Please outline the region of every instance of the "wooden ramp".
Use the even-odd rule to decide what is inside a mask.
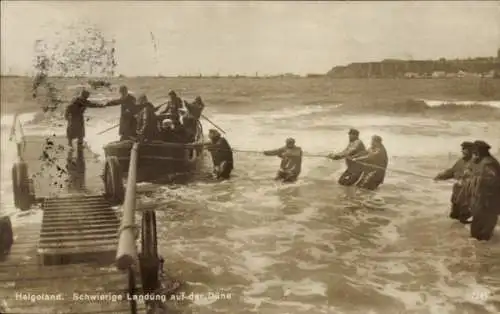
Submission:
[[[99,176],[102,170],[102,165],[88,148],[72,152],[65,147],[66,141],[60,137],[28,136],[24,154],[29,167],[29,174],[34,183],[35,194],[41,201],[41,212],[35,206],[32,211],[23,214],[13,220],[14,242],[9,255],[0,260],[0,314],[103,313],[131,313],[126,294],[128,283],[127,274],[117,270],[114,264],[119,223],[117,214],[100,194],[102,190],[102,181]],[[144,305],[138,302],[138,313],[145,313]]]
[[[57,198],[46,198],[42,204],[43,216],[38,249],[38,253],[44,265],[67,264],[91,261],[98,257],[101,261],[105,256],[111,263],[116,251],[119,222],[115,212],[103,196],[92,196],[79,195]]]

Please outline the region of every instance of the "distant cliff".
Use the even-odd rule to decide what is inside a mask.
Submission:
[[[378,62],[356,63],[352,63],[346,66],[337,66],[331,69],[326,76],[337,78],[386,78],[409,77],[429,77],[446,76],[446,74],[459,73],[462,75],[470,74],[485,75],[494,75],[498,76],[500,73],[500,58],[489,58],[460,59],[452,60],[447,60],[443,58],[439,60],[397,60],[391,59]]]

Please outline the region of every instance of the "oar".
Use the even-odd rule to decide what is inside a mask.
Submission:
[[[118,127],[119,125],[119,123],[102,131],[96,134],[99,135],[100,135],[109,131]],[[163,103],[155,107],[155,111],[156,111],[164,105],[167,103]]]
[[[201,116],[202,117],[213,126],[223,133],[224,134],[226,134],[226,132],[218,126],[205,116],[202,113]]]

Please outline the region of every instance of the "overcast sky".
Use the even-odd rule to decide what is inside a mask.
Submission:
[[[377,61],[387,58],[428,59],[485,56],[495,56],[500,44],[500,3],[495,1],[475,2],[407,2],[389,3],[357,2],[353,3],[337,2],[308,3],[302,2],[186,2],[80,1],[76,2],[22,1],[1,1],[1,71],[17,74],[32,72],[33,49],[36,39],[53,38],[56,32],[63,31],[76,21],[98,26],[107,37],[116,39],[116,56],[119,64],[117,72],[127,75],[144,75],[161,73],[165,75],[192,74],[266,74],[292,72],[301,74],[310,73],[326,73],[332,66],[362,61]],[[154,34],[158,42],[157,59],[149,32]]]

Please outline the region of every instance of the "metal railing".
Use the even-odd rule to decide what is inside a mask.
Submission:
[[[119,240],[117,248],[116,265],[119,270],[127,270],[131,267],[134,266],[138,258],[137,252],[136,241],[137,234],[135,222],[136,204],[136,183],[137,171],[138,149],[139,144],[135,143],[132,148],[131,151],[125,197],[123,207],[123,213],[119,235]]]
[[[137,172],[138,150],[139,143],[135,143],[131,150],[128,175],[126,187],[125,199],[122,208],[123,213],[119,233],[119,239],[117,247],[116,263],[116,267],[120,270],[128,272],[128,278],[129,294],[135,294],[136,279],[135,276],[135,269],[137,264],[138,258],[136,242],[137,234],[137,227],[135,223],[136,205],[136,182]],[[137,313],[137,304],[134,298],[131,298],[130,302],[131,312],[133,314]]]

